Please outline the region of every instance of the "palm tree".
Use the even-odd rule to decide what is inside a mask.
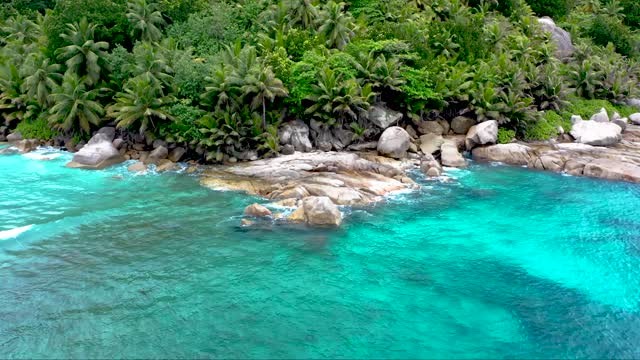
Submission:
[[[22,86],[22,90],[26,95],[28,99],[35,100],[41,108],[50,105],[49,96],[58,85],[62,78],[60,73],[61,67],[59,64],[51,64],[48,58],[41,56],[32,56],[25,67],[25,73],[29,74],[24,80]]]
[[[393,91],[401,91],[400,87],[406,82],[402,79],[400,70],[402,65],[402,63],[395,58],[391,58],[387,59],[384,54],[380,54],[376,59],[374,67],[374,71],[371,78],[374,80],[374,89]]]
[[[169,65],[167,59],[163,56],[161,52],[156,50],[150,43],[139,43],[133,48],[134,63],[130,65],[130,72],[135,77],[141,77],[145,78],[147,82],[155,87],[160,87],[163,95],[166,95],[165,90],[171,90],[173,86],[173,70]]]
[[[139,131],[142,135],[151,126],[155,131],[158,121],[174,121],[171,116],[161,109],[165,105],[169,104],[175,101],[174,96],[162,96],[161,89],[143,77],[136,77],[129,80],[125,86],[124,91],[116,95],[116,103],[109,108],[109,117],[115,118],[118,127],[127,128],[135,124],[139,123]]]
[[[78,128],[83,132],[90,133],[92,125],[98,126],[104,113],[104,109],[99,103],[94,100],[102,89],[97,89],[87,90],[87,84],[80,78],[76,75],[72,73],[66,73],[61,84],[50,96],[50,103],[55,104],[50,110],[49,121],[52,126],[68,132],[73,129]]]
[[[281,80],[277,78],[273,72],[271,67],[262,65],[262,67],[253,71],[246,80],[246,84],[242,88],[244,97],[252,97],[251,106],[253,109],[257,109],[261,104],[262,108],[262,125],[263,129],[267,129],[266,120],[266,101],[273,102],[276,97],[286,97],[288,94]]]
[[[355,79],[344,80],[332,70],[328,67],[324,67],[319,73],[318,83],[312,87],[312,94],[305,98],[313,104],[305,111],[305,114],[311,115],[319,119],[326,124],[330,126],[336,124],[336,114],[341,125],[347,117],[355,120],[367,110],[372,102],[376,95],[368,84],[363,87],[360,86]]]
[[[7,33],[4,40],[8,42],[18,42],[27,45],[36,42],[40,34],[40,26],[23,15],[18,15],[8,19],[0,29],[2,32]]]
[[[102,68],[101,63],[106,56],[106,51],[109,47],[109,43],[101,41],[99,42],[94,41],[94,35],[97,25],[90,24],[85,17],[79,23],[71,24],[67,24],[67,31],[59,36],[70,44],[55,51],[61,60],[66,60],[67,69],[80,76],[83,76],[86,83],[91,86],[97,83],[100,78]]]
[[[155,3],[148,4],[145,0],[130,0],[128,3],[128,12],[126,15],[132,27],[131,36],[134,37],[139,33],[141,41],[156,42],[160,40],[163,35],[158,27],[166,24],[160,11],[158,11]]]
[[[286,0],[286,6],[288,10],[290,20],[289,25],[292,26],[299,24],[301,24],[303,28],[307,29],[311,27],[318,19],[319,13],[317,9],[312,0]]]
[[[318,21],[320,25],[317,32],[324,37],[326,46],[330,48],[335,47],[341,50],[348,44],[350,40],[355,34],[354,30],[355,26],[354,20],[350,13],[344,11],[345,3],[341,2],[337,3],[330,1],[324,7],[320,14]]]
[[[23,80],[16,65],[11,63],[6,63],[0,67],[0,112],[2,112],[7,125],[16,120],[22,120],[26,106],[25,105],[24,96],[21,90]]]
[[[218,112],[235,109],[238,103],[237,100],[237,86],[230,80],[230,69],[222,64],[221,64],[214,69],[212,76],[204,78],[207,82],[205,89],[205,93],[201,96],[203,104]]]

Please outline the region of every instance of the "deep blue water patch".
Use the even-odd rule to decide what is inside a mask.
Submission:
[[[112,358],[117,357],[260,358],[640,358],[640,191],[638,185],[564,176],[504,166],[474,165],[468,170],[452,170],[453,182],[430,182],[418,177],[423,186],[419,191],[399,195],[372,207],[351,209],[342,228],[333,230],[265,223],[248,229],[238,226],[243,207],[259,199],[231,192],[220,192],[202,188],[195,177],[181,174],[131,175],[124,165],[103,171],[86,171],[63,168],[69,154],[43,151],[31,155],[0,156],[0,358]]]

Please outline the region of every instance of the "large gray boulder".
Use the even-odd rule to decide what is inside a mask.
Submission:
[[[397,124],[403,117],[402,113],[392,110],[381,104],[377,104],[372,106],[369,108],[368,117],[371,122],[382,129],[385,129],[394,124]]]
[[[380,154],[386,156],[399,159],[406,157],[411,142],[409,134],[402,128],[397,126],[393,126],[386,129],[381,136],[378,142],[377,149]]]
[[[293,146],[296,151],[306,152],[311,151],[312,145],[309,139],[309,127],[303,122],[299,120],[294,120],[296,121],[291,121],[283,125],[279,130],[280,143],[283,145],[289,144]]]
[[[635,109],[640,109],[640,99],[636,98],[631,98],[626,100],[626,104],[629,106],[637,108]]]
[[[304,210],[304,216],[307,223],[311,225],[320,225],[339,226],[342,221],[342,215],[337,206],[333,203],[329,197],[319,196],[310,196],[303,199],[303,203],[302,206]]]
[[[538,18],[538,22],[541,26],[544,31],[548,32],[551,36],[551,40],[553,40],[557,47],[556,54],[557,57],[563,59],[568,57],[572,55],[575,49],[572,43],[571,36],[568,32],[561,28],[557,26],[551,18],[547,17]]]
[[[609,146],[614,145],[620,142],[622,138],[622,128],[618,125],[613,123],[607,122],[586,121],[579,119],[573,119],[572,128],[570,134],[574,137],[576,142],[596,146]]]
[[[116,147],[112,143],[112,139],[109,134],[96,133],[84,147],[74,154],[72,161],[65,166],[72,168],[95,169],[102,169],[122,162],[125,160]]]
[[[451,128],[455,134],[463,134],[461,135],[467,134],[468,130],[474,125],[476,124],[476,120],[463,116],[456,116],[451,122]]]
[[[498,124],[496,120],[488,120],[475,125],[470,128],[465,139],[465,145],[467,150],[471,150],[475,147],[479,145],[495,144],[497,142],[498,128]]]
[[[462,155],[461,155],[455,142],[451,140],[445,140],[441,147],[441,161],[443,166],[462,168],[466,167],[467,163]]]
[[[96,134],[101,134],[105,137],[104,138],[111,140],[109,141],[113,141],[115,137],[116,131],[115,127],[103,127],[96,132]]]
[[[640,113],[633,113],[635,114],[631,114],[628,118],[631,123],[635,125],[640,125]],[[11,136],[10,134],[9,136]]]
[[[474,160],[485,161],[495,161],[513,165],[532,165],[536,158],[535,151],[528,146],[515,143],[510,143],[508,144],[499,144],[490,146],[475,148],[472,152],[472,156]]]

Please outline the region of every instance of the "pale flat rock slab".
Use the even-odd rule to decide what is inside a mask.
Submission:
[[[619,180],[640,183],[640,126],[629,125],[628,131],[624,134],[621,142],[614,146],[607,147],[578,143],[563,143],[555,145],[531,144],[501,144],[478,148],[474,149],[472,153],[474,160],[483,161],[495,161],[507,164],[525,166],[542,170],[566,173],[577,176],[586,176],[614,180]]]
[[[240,191],[274,200],[293,199],[303,199],[310,196],[326,197],[338,205],[352,205],[367,204],[378,201],[383,196],[392,192],[409,188],[415,184],[401,182],[404,175],[403,169],[409,166],[409,161],[399,161],[370,154],[362,155],[353,153],[331,152],[318,152],[306,153],[296,152],[295,154],[231,165],[210,166],[205,171],[201,179],[203,185],[211,188]],[[386,163],[375,162],[378,159],[384,159]],[[390,165],[393,161],[395,166]]]

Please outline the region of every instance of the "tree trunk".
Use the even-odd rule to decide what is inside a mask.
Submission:
[[[263,96],[262,102],[263,114],[262,119],[263,117],[263,130],[266,130],[266,105],[264,97]]]

